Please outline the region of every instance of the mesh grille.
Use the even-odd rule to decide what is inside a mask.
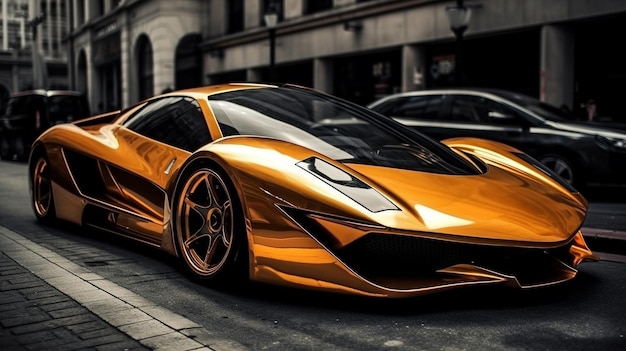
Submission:
[[[554,266],[555,258],[567,263],[571,260],[568,254],[569,244],[563,247],[550,250],[477,245],[449,242],[424,238],[396,235],[371,233],[365,236],[338,251],[337,255],[349,266],[362,276],[367,277],[389,276],[396,277],[415,277],[434,274],[437,270],[457,264],[474,264],[503,274],[516,276],[519,280],[535,280],[539,274],[545,273],[547,267]]]

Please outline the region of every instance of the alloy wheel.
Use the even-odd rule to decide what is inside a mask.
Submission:
[[[544,157],[540,159],[540,162],[550,169],[560,177],[566,182],[572,186],[574,182],[574,172],[572,166],[564,159],[562,157],[549,155]]]
[[[233,253],[234,225],[234,220],[232,200],[229,190],[220,174],[210,169],[202,169],[193,173],[187,180],[182,189],[181,196],[177,206],[178,228],[178,237],[182,256],[189,267],[196,275],[207,278],[217,275],[229,261]]]
[[[37,160],[33,170],[33,199],[34,209],[38,218],[45,218],[50,215],[52,208],[52,192],[49,165],[46,159],[40,156]]]

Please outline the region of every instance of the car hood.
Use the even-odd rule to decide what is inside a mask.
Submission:
[[[461,176],[436,174],[404,170],[390,170],[379,167],[362,165],[349,165],[356,171],[365,177],[382,193],[399,206],[403,215],[394,214],[395,211],[386,211],[376,214],[377,222],[398,230],[417,230],[425,233],[442,234],[478,239],[516,242],[521,245],[537,246],[562,243],[570,239],[580,228],[586,215],[587,203],[583,198],[546,184],[531,177],[491,165],[487,172],[481,175]]]
[[[500,245],[508,243],[522,247],[556,247],[571,239],[584,222],[588,204],[579,193],[571,193],[547,175],[513,154],[516,150],[505,145],[484,140],[462,139],[447,141],[458,152],[472,153],[486,162],[486,170],[473,175],[440,174],[333,160],[306,148],[287,142],[263,138],[236,136],[222,139],[203,148],[186,162],[193,162],[194,157],[204,157],[206,152],[220,157],[234,173],[233,178],[260,189],[254,199],[263,198],[269,194],[272,205],[293,208],[337,221],[360,228],[362,223],[371,232],[409,235],[461,242]],[[317,169],[328,176],[323,178],[301,165],[312,157],[334,166],[335,171]],[[362,230],[352,231],[343,226],[339,229],[344,245],[362,236]],[[389,206],[367,207],[366,202],[373,197],[388,200]],[[360,181],[339,181],[341,170]],[[356,184],[357,191],[346,191],[344,184]],[[244,197],[244,201],[259,202]]]

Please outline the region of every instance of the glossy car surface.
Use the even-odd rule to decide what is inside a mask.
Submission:
[[[604,126],[599,123],[590,123],[568,120],[558,108],[524,95],[507,91],[491,89],[451,89],[449,90],[426,90],[397,94],[383,98],[369,105],[373,110],[392,117],[398,121],[437,139],[441,140],[453,137],[477,137],[505,143],[526,152],[550,168],[569,183],[577,187],[626,185],[626,132]]]
[[[587,210],[587,201],[530,157],[508,146],[484,140],[465,138],[438,142],[364,108],[312,90],[288,85],[230,84],[174,92],[150,99],[122,112],[106,114],[49,129],[34,144],[29,163],[33,210],[40,222],[51,223],[61,220],[128,236],[178,256],[194,275],[219,285],[240,278],[281,285],[379,297],[405,297],[470,285],[499,284],[522,288],[556,284],[573,278],[581,261],[595,259],[579,231]]]
[[[0,116],[0,158],[7,159],[25,160],[28,156],[30,146],[37,136],[51,126],[61,123],[69,122],[90,116],[90,112],[86,97],[81,92],[64,90],[47,90],[39,89],[19,92],[10,97],[4,116]]]

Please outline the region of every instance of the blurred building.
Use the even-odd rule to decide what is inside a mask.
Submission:
[[[88,94],[93,111],[100,112],[121,108],[168,89],[197,86],[203,84],[198,46],[201,36],[201,28],[206,19],[208,1],[198,0],[124,0],[70,0],[70,11],[72,15],[71,30],[68,40],[71,56],[69,60],[71,82],[74,88]]]
[[[126,106],[169,88],[176,89],[219,82],[273,80],[310,86],[364,104],[384,95],[407,90],[464,85],[510,89],[541,98],[546,101],[575,109],[590,97],[596,99],[601,114],[626,119],[626,108],[621,104],[623,88],[626,84],[626,55],[621,48],[622,21],[626,20],[626,2],[622,0],[589,1],[585,0],[525,1],[497,0],[471,0],[459,1],[472,10],[470,21],[462,40],[462,72],[454,65],[458,47],[446,14],[448,8],[459,4],[458,0],[187,0],[178,1],[155,0],[70,0],[69,64],[71,84],[78,89],[88,91],[92,106],[101,106],[103,110]],[[266,27],[265,16],[268,12],[276,14],[277,24],[272,28]],[[270,33],[276,36],[271,46]]]
[[[22,90],[36,88],[68,88],[68,77],[67,54],[64,39],[67,35],[67,6],[68,0],[0,0],[0,98],[3,107],[10,94]]]

